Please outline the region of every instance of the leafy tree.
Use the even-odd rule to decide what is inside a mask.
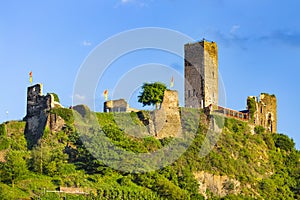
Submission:
[[[287,136],[283,134],[274,134],[274,138],[275,144],[276,147],[282,149],[280,150],[290,151],[294,148],[295,144],[294,141]]]
[[[164,94],[164,92],[166,89],[167,88],[165,84],[158,82],[154,82],[156,83],[144,83],[142,87],[142,91],[143,90],[139,96],[138,97],[138,102],[142,103],[144,105],[142,106],[151,105],[155,105],[157,110],[158,108],[160,103],[162,103]]]
[[[15,180],[22,178],[28,171],[27,168],[26,162],[24,158],[24,152],[20,151],[12,150],[10,150],[5,157],[6,162],[5,163],[1,163],[0,166],[1,180],[7,181],[11,183],[12,185],[13,188],[14,186]]]

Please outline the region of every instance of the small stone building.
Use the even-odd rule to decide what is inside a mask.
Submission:
[[[134,108],[131,108],[125,99],[119,99],[117,100],[112,100],[104,102],[104,104],[103,111],[106,112],[137,112],[138,110]]]
[[[129,106],[129,104],[127,103],[125,99],[119,99],[117,100],[112,100],[104,102],[104,112],[128,112]]]

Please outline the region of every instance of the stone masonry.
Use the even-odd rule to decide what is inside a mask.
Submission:
[[[256,104],[255,106],[254,119],[253,123],[257,126],[263,126],[268,131],[274,133],[276,133],[277,129],[277,101],[275,95],[271,95],[264,93],[262,93],[259,98],[251,96],[247,98],[252,98],[254,99]]]
[[[161,139],[161,138],[170,137],[177,137],[181,135],[181,122],[179,110],[178,92],[177,91],[169,90],[165,90],[162,104],[160,109],[152,113],[152,117],[154,125],[155,131],[155,137]]]
[[[104,106],[103,111],[106,112],[132,112],[132,111],[136,112],[139,110],[130,107],[126,100],[124,99],[119,99],[117,100],[111,100],[104,102]]]
[[[54,101],[54,98],[52,94],[42,95],[42,84],[37,84],[27,88],[27,113],[24,119],[26,122],[25,133],[26,141],[27,139],[28,148],[32,148],[36,144],[37,144],[39,139],[42,138],[44,131],[47,125],[51,131],[56,131],[62,128],[64,124],[63,120],[58,116],[49,113],[50,109],[60,105],[59,103]]]
[[[199,42],[186,44],[184,47],[185,57],[184,63],[185,67],[185,107],[198,108],[203,108],[208,106],[211,104],[218,105],[218,50],[216,42],[209,42],[205,40]]]

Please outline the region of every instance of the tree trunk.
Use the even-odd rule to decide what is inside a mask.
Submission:
[[[160,105],[160,103],[156,103],[155,106],[157,111],[159,109]]]

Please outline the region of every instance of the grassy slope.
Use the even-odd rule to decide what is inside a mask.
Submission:
[[[184,120],[186,132],[198,132],[186,152],[173,164],[157,171],[141,174],[132,174],[111,169],[93,158],[84,148],[72,124],[74,120],[68,109],[53,110],[66,120],[68,125],[65,130],[57,133],[51,133],[47,129],[41,143],[42,147],[27,151],[26,146],[26,141],[23,134],[25,126],[24,122],[11,122],[0,125],[0,148],[2,153],[10,151],[19,151],[24,153],[23,158],[27,164],[28,171],[15,179],[14,188],[10,179],[1,178],[0,189],[1,199],[27,198],[40,196],[44,199],[60,199],[56,193],[43,193],[48,190],[54,190],[57,186],[79,187],[84,188],[92,194],[86,197],[73,195],[67,195],[68,199],[88,198],[93,199],[97,197],[103,199],[202,199],[201,195],[197,194],[198,185],[192,173],[202,171],[217,175],[225,175],[237,180],[241,183],[241,194],[237,196],[229,195],[227,199],[235,199],[251,197],[270,199],[292,199],[299,198],[299,174],[300,170],[299,157],[299,152],[294,149],[292,141],[287,136],[260,132],[259,134],[251,135],[247,123],[231,119],[226,119],[223,132],[214,148],[206,157],[202,158],[199,153],[202,144],[205,137],[206,127],[203,123],[199,126],[192,120]],[[114,115],[110,113],[98,113],[97,118],[105,134],[112,142],[128,151],[139,152],[153,152],[168,144],[172,139],[157,140],[151,137],[141,138],[133,137],[137,132],[133,125],[140,127],[139,131],[144,129],[134,113],[130,114],[126,113]],[[1,163],[0,176],[4,177],[6,163]],[[185,110],[185,116],[194,116],[197,112],[190,110]]]

